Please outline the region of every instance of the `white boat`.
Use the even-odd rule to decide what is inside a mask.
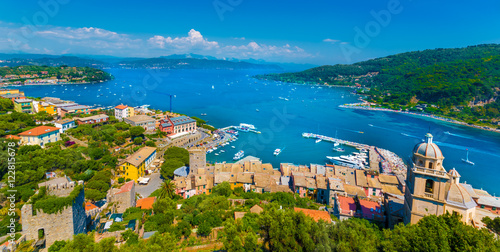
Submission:
[[[318,143],[322,141],[322,139],[318,139],[314,142],[317,143]]]
[[[357,160],[348,159],[344,158],[345,156],[336,157],[328,156],[327,157],[332,163],[337,165],[344,166],[357,169],[364,169],[364,164],[361,162]]]
[[[232,146],[230,147],[234,149],[235,147],[236,146]]]
[[[466,159],[462,159],[462,161],[466,163],[471,165],[475,165],[475,163],[469,160],[468,156],[469,152],[467,148],[467,152]]]
[[[220,155],[218,154],[220,153],[215,153],[216,156]]]
[[[338,147],[340,144],[341,143],[335,142],[334,145],[334,147]]]
[[[212,89],[215,89],[214,85],[212,85]]]
[[[345,149],[340,147],[336,147],[332,149],[335,151],[338,152],[345,152]]]
[[[254,130],[256,130],[256,127],[253,125],[252,124],[240,123],[241,128],[242,127],[244,127]]]
[[[237,152],[233,158],[234,161],[235,159],[235,161],[240,159],[243,158],[244,154],[244,151],[243,150],[239,150],[241,151]]]

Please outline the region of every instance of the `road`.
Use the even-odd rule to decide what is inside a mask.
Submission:
[[[160,177],[160,173],[158,172],[144,177],[151,179],[147,185],[137,185],[135,189],[136,189],[136,193],[139,193],[143,198],[147,197],[153,192],[159,188],[160,188],[163,181]]]

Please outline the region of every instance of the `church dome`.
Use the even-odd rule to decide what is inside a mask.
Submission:
[[[449,176],[459,178],[457,177],[461,177],[457,170],[454,168],[452,169],[448,172],[448,174]]]
[[[413,153],[415,154],[419,154],[427,158],[439,159],[443,159],[443,155],[439,147],[435,144],[432,141],[433,136],[429,133],[427,133],[426,136],[426,141],[422,143],[417,144],[414,148]]]

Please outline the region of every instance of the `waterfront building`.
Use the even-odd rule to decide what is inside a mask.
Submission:
[[[149,116],[143,115],[136,115],[125,118],[123,118],[124,121],[132,126],[139,126],[143,128],[147,131],[154,131],[155,129],[155,119]]]
[[[92,124],[101,123],[105,122],[109,120],[109,118],[107,115],[103,114],[100,114],[96,115],[87,117],[79,118],[75,118],[76,121],[78,125],[85,124]]]
[[[68,129],[76,127],[76,124],[74,120],[69,118],[65,119],[59,120],[55,122],[55,126],[60,129],[59,131],[60,133],[64,133]]]
[[[66,106],[65,106],[58,108],[58,114],[62,117],[63,117],[67,114],[90,114],[91,112],[91,110],[89,106],[84,105],[80,105],[76,104],[78,105]]]
[[[43,148],[47,143],[55,142],[61,140],[60,135],[59,128],[55,127],[45,126],[40,126],[29,130],[28,130],[19,134],[21,138],[21,143],[27,145],[39,145]]]
[[[132,155],[126,158],[124,162],[120,166],[119,172],[119,176],[126,179],[130,179],[137,182],[138,178],[145,175],[145,171],[149,168],[153,161],[156,157],[156,148],[147,146],[142,148],[136,152]]]
[[[114,114],[116,119],[121,120],[124,118],[130,117],[135,115],[134,108],[126,105],[125,105],[122,104],[115,107],[115,112]]]
[[[185,116],[178,116],[180,117],[176,117],[172,118],[168,117],[160,120],[159,127],[162,132],[166,132],[169,136],[180,134],[193,132],[197,129],[196,126],[196,121],[193,119],[189,117]]]
[[[14,109],[16,112],[23,113],[29,113],[29,114],[33,113],[33,100],[29,99],[18,99],[14,100]]]
[[[13,94],[6,94],[0,95],[0,97],[7,99],[9,99],[13,102],[15,101],[13,100],[20,99],[26,99],[25,95],[23,94],[25,93],[17,93]]]
[[[428,132],[425,142],[417,144],[413,150],[412,165],[408,167],[405,194],[405,203],[404,222],[414,224],[427,215],[441,215],[447,212],[451,213],[456,212],[462,216],[462,221],[468,224],[472,224],[475,214],[476,204],[469,193],[463,185],[459,183],[460,176],[456,170],[452,168],[448,173],[443,166],[444,157],[439,147],[433,141],[433,136]]]
[[[0,89],[0,95],[16,94],[20,94],[24,95],[24,92],[20,92],[19,89]]]
[[[33,108],[35,113],[44,112],[51,115],[56,115],[57,113],[57,109],[55,105],[47,103],[48,102],[34,101],[33,102]]]

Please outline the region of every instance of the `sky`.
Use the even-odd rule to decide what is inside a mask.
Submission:
[[[213,56],[219,58],[260,59],[272,62],[306,63],[319,65],[328,64],[351,63],[403,52],[439,48],[450,48],[489,43],[500,43],[500,1],[482,0],[474,1],[386,0],[380,1],[356,0],[344,1],[322,0],[305,1],[221,0],[184,0],[180,1],[158,0],[131,1],[127,0],[84,0],[29,0],[25,1],[0,1],[0,53],[20,52],[61,55],[106,55],[122,57],[157,57],[166,55],[192,53]]]

